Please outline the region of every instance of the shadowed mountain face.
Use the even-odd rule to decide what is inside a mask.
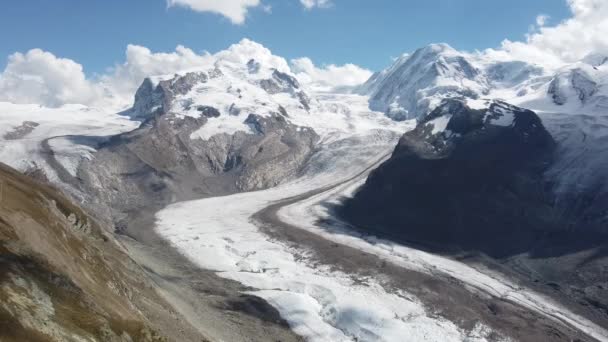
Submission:
[[[412,241],[434,246],[443,251],[476,250],[498,258],[526,252],[547,253],[550,241],[556,237],[567,238],[570,234],[557,218],[552,206],[552,199],[543,175],[552,161],[555,143],[535,113],[500,102],[492,102],[487,110],[472,109],[459,100],[447,100],[420,122],[416,129],[405,134],[400,141],[391,158],[374,172],[363,187],[345,206],[345,214],[359,225],[375,233],[382,233],[399,240]]]

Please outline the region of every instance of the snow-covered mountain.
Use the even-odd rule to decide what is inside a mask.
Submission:
[[[274,55],[267,49],[261,45],[246,39],[211,57],[208,65],[170,75],[151,76],[146,78],[136,93],[133,107],[122,114],[142,121],[161,114],[166,120],[170,117],[179,119],[207,117],[206,122],[191,137],[206,140],[217,134],[231,134],[236,132],[255,133],[255,128],[245,122],[251,113],[265,118],[279,114],[288,122],[303,128],[313,129],[317,134],[324,135],[342,132],[353,133],[393,125],[392,120],[386,119],[368,109],[365,97],[352,94],[339,94],[317,93],[301,84],[285,59]]]
[[[405,55],[398,59],[388,68],[375,74],[363,85],[358,88],[357,92],[370,96],[370,107],[375,110],[385,112],[388,116],[397,120],[419,118],[431,111],[445,98],[458,97],[473,99],[501,99],[526,108],[545,111],[593,114],[605,112],[608,108],[608,74],[607,57],[599,54],[591,54],[579,62],[556,69],[552,69],[522,61],[512,60],[496,60],[486,54],[460,52],[445,44],[434,44],[417,50],[412,55]]]
[[[351,94],[316,93],[300,83],[284,59],[273,55],[269,50],[254,42],[245,40],[211,57],[207,65],[170,75],[151,76],[145,79],[135,95],[133,107],[121,113],[124,119],[142,121],[136,129],[109,137],[91,140],[81,138],[79,130],[69,137],[47,137],[51,152],[41,158],[51,165],[57,181],[82,198],[103,215],[118,221],[125,217],[125,213],[139,210],[146,206],[160,207],[176,200],[262,189],[274,186],[296,175],[320,143],[379,130],[403,131],[406,125],[392,120],[381,113],[368,110],[367,97]],[[56,145],[66,150],[82,151],[82,156],[67,164],[54,149]]]
[[[266,148],[263,153],[255,153],[255,158],[269,158],[269,152],[279,155],[306,136],[319,136],[323,139],[334,139],[339,136],[357,134],[371,130],[386,128],[400,130],[404,127],[379,113],[368,110],[367,97],[351,94],[317,94],[300,83],[284,58],[276,56],[260,44],[245,39],[225,50],[209,56],[207,65],[168,75],[151,75],[143,81],[135,95],[132,108],[117,115],[100,109],[77,105],[68,105],[57,108],[46,108],[36,105],[0,104],[0,142],[0,159],[20,170],[39,169],[50,179],[56,182],[71,183],[78,175],[78,169],[82,161],[95,159],[96,151],[107,146],[106,138],[138,129],[130,137],[152,136],[143,132],[153,133],[164,140],[181,137],[171,143],[152,145],[170,154],[171,146],[198,146],[196,155],[204,155],[201,151],[219,145],[222,152],[204,160],[211,162],[211,170],[223,170],[234,161],[240,160],[233,140],[254,138],[267,143],[272,139],[277,139],[283,147],[276,149]],[[57,161],[49,164],[50,155]]]
[[[372,173],[365,184],[343,210],[354,226],[371,227],[372,234],[410,242],[418,242],[433,250],[460,252],[481,252],[502,259],[512,269],[537,282],[552,284],[558,294],[584,304],[599,315],[605,315],[607,292],[596,285],[608,281],[601,269],[605,268],[605,242],[608,236],[608,212],[605,207],[608,196],[608,152],[605,145],[608,132],[608,58],[600,54],[592,54],[578,62],[556,67],[549,67],[516,60],[497,60],[491,54],[459,52],[445,45],[432,45],[400,58],[386,70],[376,74],[358,90],[370,96],[370,106],[397,120],[417,118],[417,127],[403,136],[390,159]]]
[[[411,56],[405,55],[395,61],[393,65],[385,70],[372,76],[370,80],[359,89],[370,97],[370,108],[384,112],[390,117],[399,120],[411,119],[419,117],[438,105],[443,98],[461,96],[477,98],[488,92],[490,88],[488,81],[477,67],[471,63],[466,55],[455,50],[446,44],[433,44],[415,51]]]

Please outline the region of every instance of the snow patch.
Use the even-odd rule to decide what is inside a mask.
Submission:
[[[433,129],[432,128],[432,133],[433,135],[437,134],[446,130],[448,124],[452,117],[452,115],[446,114],[448,115],[443,115],[433,119],[427,122],[426,125],[432,125]]]

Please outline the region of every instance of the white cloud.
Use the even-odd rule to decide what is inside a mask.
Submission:
[[[142,46],[129,45],[126,50],[126,62],[114,67],[106,74],[90,79],[86,77],[82,66],[73,60],[57,57],[51,53],[36,49],[31,50],[25,54],[17,53],[11,55],[5,69],[0,75],[0,101],[35,104],[51,107],[57,107],[67,104],[81,104],[119,110],[129,105],[137,88],[141,85],[145,77],[175,73],[179,71],[208,66],[213,62],[213,57],[207,53],[200,54],[179,45],[173,53],[154,53]]]
[[[19,103],[36,103],[51,107],[56,107],[68,103],[92,103],[102,97],[102,88],[87,80],[81,65],[69,59],[59,58],[48,52],[36,48],[24,54],[18,52],[10,56],[6,68],[0,75],[0,101]]]
[[[195,11],[204,12],[213,12],[224,16],[230,19],[235,24],[242,24],[245,22],[247,11],[251,8],[257,7],[261,4],[260,0],[167,0],[168,7],[179,6],[189,8]]]
[[[159,52],[155,53],[146,47],[135,45],[128,45],[126,51],[126,61],[122,64],[115,66],[109,74],[101,76],[101,82],[111,95],[115,104],[127,103],[131,100],[134,93],[146,77],[151,76],[166,75],[170,75],[180,71],[207,66],[212,62],[212,57],[209,53],[198,54],[190,49],[180,45],[176,48],[174,52],[166,53]]]
[[[253,8],[260,6],[262,11],[269,14],[272,13],[272,8],[270,5],[262,4],[261,0],[166,0],[168,7],[174,7],[176,6],[188,8],[195,11],[202,12],[210,12],[222,15],[229,19],[233,23],[239,25],[245,23],[248,11]],[[326,8],[332,5],[331,0],[299,0],[303,7],[309,10],[315,8]]]
[[[543,14],[541,14],[536,17],[536,24],[538,27],[542,27],[546,25],[546,24],[550,18],[550,16]]]
[[[326,8],[332,5],[330,0],[300,0],[301,4],[307,9],[311,9],[315,7],[322,8]]]
[[[199,54],[183,46],[179,46],[172,52],[154,52],[143,46],[127,45],[124,62],[113,67],[105,74],[87,78],[81,65],[71,59],[59,58],[52,54],[38,49],[32,50],[24,54],[16,53],[11,56],[5,69],[0,75],[0,101],[19,103],[39,104],[50,107],[56,107],[66,104],[75,103],[115,110],[121,110],[131,105],[135,92],[146,77],[168,75],[195,69],[208,69],[223,63],[244,65],[252,58],[266,66],[285,72],[293,71],[304,84],[325,89],[354,86],[364,82],[370,77],[371,72],[351,64],[341,66],[331,65],[318,67],[308,58],[293,59],[291,66],[284,58],[273,55],[271,51],[262,45],[248,39],[244,39],[226,49],[215,54],[204,53]]]
[[[293,71],[301,82],[310,86],[320,89],[333,89],[347,87],[351,87],[362,84],[371,77],[372,72],[353,64],[347,64],[339,66],[333,64],[321,67],[317,67],[309,58],[299,58],[291,61]]]
[[[608,54],[608,4],[607,0],[566,0],[574,16],[554,26],[545,26],[547,17],[539,17],[537,21],[538,29],[528,35],[525,42],[505,40],[499,50],[490,49],[485,52],[500,57],[526,60],[552,67],[558,67],[563,64],[580,60],[590,53],[599,53]]]

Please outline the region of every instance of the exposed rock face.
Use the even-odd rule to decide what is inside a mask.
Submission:
[[[202,72],[194,73],[188,73],[182,76],[177,75],[173,78],[169,80],[162,80],[155,86],[150,78],[146,78],[136,93],[133,107],[124,113],[136,119],[146,119],[151,115],[158,113],[163,113],[169,111],[174,100],[177,95],[184,95],[190,91],[196,84],[205,83],[211,77],[217,77],[218,71],[206,73]]]
[[[69,202],[54,189],[39,183],[0,164],[0,341],[108,341],[112,342],[143,341],[179,341],[189,338],[203,338],[176,334],[179,329],[194,331],[187,323],[177,320],[165,302],[156,292],[141,270],[107,232],[78,207]],[[163,325],[170,320],[173,327]]]
[[[82,162],[78,174],[81,191],[88,195],[90,203],[106,217],[119,221],[128,213],[140,210],[144,207],[158,208],[174,201],[267,188],[276,185],[286,178],[295,174],[309,156],[318,137],[313,130],[295,126],[286,120],[287,110],[278,108],[274,113],[250,113],[242,125],[250,131],[220,132],[206,139],[198,138],[194,133],[210,121],[224,115],[232,115],[232,106],[229,113],[222,113],[211,105],[200,105],[189,97],[176,97],[186,94],[222,73],[218,71],[209,76],[205,73],[191,73],[161,82],[154,89],[149,80],[145,81],[138,92],[132,112],[135,116],[147,118],[138,130],[112,138],[101,146],[93,159]],[[275,71],[273,81],[268,86],[271,91],[288,92],[299,87],[295,79]],[[193,109],[199,116],[185,115],[181,112]]]
[[[296,78],[290,75],[274,70],[271,79],[265,79],[260,81],[260,86],[270,94],[289,93],[298,98],[302,106],[302,108],[308,111],[310,110],[310,99],[306,93],[300,89],[300,85]]]
[[[540,236],[557,228],[551,213],[551,199],[546,192],[543,173],[551,161],[555,143],[535,113],[500,102],[492,102],[487,110],[473,110],[460,100],[447,100],[420,122],[416,129],[404,135],[390,159],[371,174],[365,185],[346,206],[346,215],[358,225],[403,241],[415,242],[437,247],[442,251],[461,250],[476,250],[501,257],[531,250]]]

